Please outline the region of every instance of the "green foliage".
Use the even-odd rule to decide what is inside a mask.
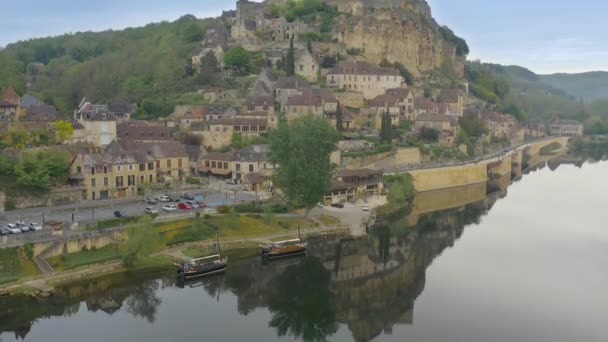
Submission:
[[[308,41],[309,45],[311,41],[319,41],[321,38],[321,34],[317,32],[306,32],[304,35],[305,39]],[[312,47],[309,51],[312,53]]]
[[[361,55],[362,51],[362,49],[360,48],[350,48],[348,49],[347,50],[347,54],[351,56],[357,56]]]
[[[69,121],[59,120],[60,121],[55,121],[53,124],[55,129],[56,135],[57,143],[63,143],[63,142],[72,138],[74,129],[72,125]]]
[[[582,99],[586,102],[603,99],[607,98],[608,90],[608,72],[597,71],[575,74],[564,74],[540,75],[539,78],[540,82],[554,88],[559,89],[578,99]]]
[[[380,142],[382,144],[387,144],[391,143],[392,137],[392,122],[391,118],[388,107],[385,112],[384,114],[383,112],[381,119]]]
[[[437,129],[425,127],[420,128],[419,138],[422,140],[431,143],[437,142],[439,138],[440,134],[440,133]]]
[[[469,54],[469,48],[465,40],[455,35],[453,31],[446,26],[439,27],[440,32],[445,40],[453,43],[456,47],[456,56],[465,56]]]
[[[385,153],[391,151],[393,145],[389,144],[382,144],[380,145],[376,145],[375,149],[364,151],[354,151],[342,153],[342,157],[347,157],[356,158],[368,156],[375,155],[382,153]]]
[[[14,198],[12,197],[7,197],[5,201],[4,208],[7,211],[15,210],[16,208],[16,202]]]
[[[552,155],[556,153],[555,152],[561,148],[562,146],[560,143],[556,142],[555,142],[543,147],[539,150],[539,154],[542,156]]]
[[[228,213],[226,221],[227,226],[231,229],[237,229],[239,225],[240,221],[240,216],[235,209],[231,207]]]
[[[410,176],[406,174],[403,174],[394,176],[391,180],[391,184],[388,195],[388,200],[389,206],[394,207],[394,208],[403,206],[409,202],[413,197],[414,193],[414,189],[412,180]]]
[[[269,225],[272,224],[272,223],[274,219],[274,215],[272,207],[268,206],[267,205],[264,209],[264,222]]]
[[[479,138],[480,137],[488,132],[484,122],[481,118],[474,116],[464,116],[459,118],[459,124],[461,128],[468,136],[473,137]]]
[[[224,62],[227,68],[231,68],[236,71],[240,73],[245,73],[249,70],[250,66],[250,57],[248,52],[243,47],[239,46],[235,46],[226,52],[224,58]]]
[[[343,132],[344,128],[343,127],[343,120],[342,109],[339,102],[338,101],[336,116],[336,128],[338,132]]]
[[[26,152],[18,159],[14,165],[13,173],[16,177],[16,182],[19,187],[24,190],[38,192],[48,192],[52,185],[65,183],[69,174],[70,162],[69,152],[48,150],[37,152]],[[3,171],[8,173],[8,170]]]
[[[287,205],[283,203],[270,202],[268,203],[259,204],[253,203],[248,203],[238,204],[233,207],[239,213],[263,213],[269,210],[274,213],[286,213],[290,210]]]
[[[219,76],[218,74],[219,70],[219,63],[215,55],[212,51],[211,50],[200,59],[199,71],[198,74],[199,84],[204,85],[211,85],[216,83]]]
[[[294,121],[290,125],[284,122],[269,134],[271,148],[270,159],[279,166],[275,176],[276,183],[284,192],[289,200],[298,206],[302,206],[309,209],[315,206],[330,189],[333,166],[330,160],[330,155],[339,139],[339,133],[323,118],[319,118],[309,115]]]
[[[118,97],[124,97],[138,104],[142,111],[139,116],[153,118],[170,114],[173,108],[175,98],[179,94],[199,88],[197,75],[187,76],[184,69],[207,25],[213,19],[199,20],[191,16],[185,16],[172,23],[164,22],[137,28],[130,28],[120,31],[88,32],[69,34],[51,38],[35,39],[8,45],[0,54],[0,86],[7,82],[13,85],[19,93],[23,93],[23,74],[27,67],[36,78],[32,91],[42,99],[58,108],[61,113],[70,113],[83,97],[99,102],[107,102]]]
[[[162,246],[162,240],[160,235],[152,226],[152,217],[143,216],[136,222],[129,224],[126,228],[128,238],[121,246],[121,253],[124,266],[132,268],[137,261],[148,256]]]
[[[323,16],[328,15],[334,15],[335,11],[333,7],[327,5],[321,0],[299,0],[297,1],[289,0],[278,4],[274,3],[269,6],[271,16],[277,18],[282,16],[287,19],[287,21],[291,22],[299,18],[307,17],[316,13],[322,13]],[[327,25],[328,18],[326,19],[321,21]],[[329,20],[330,24],[331,20]]]
[[[190,176],[186,177],[186,182],[187,184],[200,185],[202,184],[202,182],[200,178],[192,177],[193,176]]]
[[[286,72],[287,76],[291,76],[295,75],[295,55],[294,44],[293,39],[290,39],[290,45],[286,58],[284,67]]]
[[[117,218],[113,218],[102,220],[98,220],[94,228],[97,229],[103,229],[112,228],[120,226],[127,224],[133,223],[138,221],[139,217],[131,216],[127,217]]]

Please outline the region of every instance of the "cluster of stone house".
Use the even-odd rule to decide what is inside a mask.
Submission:
[[[395,88],[399,88],[405,85],[405,80],[396,69],[380,67],[372,63],[359,61],[339,61],[336,65],[326,76],[328,86],[345,90],[360,92],[367,101],[377,96],[384,94],[388,89]]]
[[[331,189],[329,193],[325,195],[323,201],[325,205],[329,205],[333,203],[343,203],[350,202],[357,199],[380,194],[383,189],[383,173],[381,170],[363,169],[345,169],[337,172],[331,184]]]

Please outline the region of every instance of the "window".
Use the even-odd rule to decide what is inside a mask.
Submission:
[[[210,167],[210,162],[211,161],[207,160],[205,162],[205,167],[208,167],[206,168]]]
[[[91,187],[95,187],[96,185],[96,180],[97,179],[93,178],[91,180]]]
[[[152,183],[153,181],[153,176],[151,175],[149,175],[149,182]]]
[[[178,159],[178,167],[181,168],[182,166],[182,159],[180,159],[182,158]]]
[[[81,167],[79,165],[77,168],[77,173],[81,173],[82,171]]]
[[[145,179],[143,175],[141,175],[140,178],[140,183],[143,184],[145,180]]]
[[[107,178],[109,177],[104,177],[103,185],[106,186],[108,186],[109,179]]]
[[[139,171],[145,171],[146,167],[146,165],[144,164],[139,164]]]
[[[315,65],[312,65],[312,70],[315,70]]]
[[[241,168],[241,165],[240,164],[236,164],[236,171],[239,172],[240,172]]]
[[[269,110],[269,106],[265,105],[263,108],[263,110]]]
[[[96,193],[94,192],[92,192],[92,200],[96,200]]]
[[[93,174],[94,176],[95,172],[95,167],[91,167],[91,174]]]
[[[156,163],[156,168],[159,169],[160,169],[160,160],[157,160]]]
[[[148,170],[153,170],[154,168],[154,164],[152,163],[148,163]]]
[[[116,166],[117,172],[121,172],[122,170],[122,165],[118,165],[117,168]]]
[[[116,178],[116,187],[118,188],[122,188],[123,186],[123,176],[119,176],[117,177]]]
[[[249,172],[253,172],[254,170],[254,165],[253,164],[249,164]]]
[[[128,165],[128,169],[129,171],[133,171],[134,168],[133,165]]]
[[[211,167],[214,168],[218,167],[216,165],[216,161],[212,161],[211,163]]]
[[[104,174],[107,174],[108,172],[108,167],[106,166],[103,167]]]
[[[267,164],[265,162],[263,165],[264,170],[265,169],[267,168]]]
[[[226,162],[224,162],[224,169],[228,169],[228,163]]]
[[[128,186],[134,186],[135,184],[135,176],[133,175],[129,175],[128,178]]]
[[[302,71],[304,70],[304,65],[299,65],[299,70]]]

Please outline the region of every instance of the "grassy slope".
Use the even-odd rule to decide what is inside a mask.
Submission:
[[[588,73],[568,74],[564,74],[540,75],[539,79],[542,83],[550,86],[554,88],[562,90],[567,93],[578,98],[582,98],[587,102],[608,97],[608,72],[586,72]]]
[[[39,273],[37,267],[30,257],[27,254],[24,248],[7,248],[5,249],[0,249],[0,284],[11,282],[23,277],[33,276]]]

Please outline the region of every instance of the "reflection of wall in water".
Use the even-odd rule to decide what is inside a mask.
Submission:
[[[448,209],[460,207],[465,205],[483,200],[486,195],[486,182],[471,185],[417,193],[413,200],[410,224],[416,224],[419,215]]]

